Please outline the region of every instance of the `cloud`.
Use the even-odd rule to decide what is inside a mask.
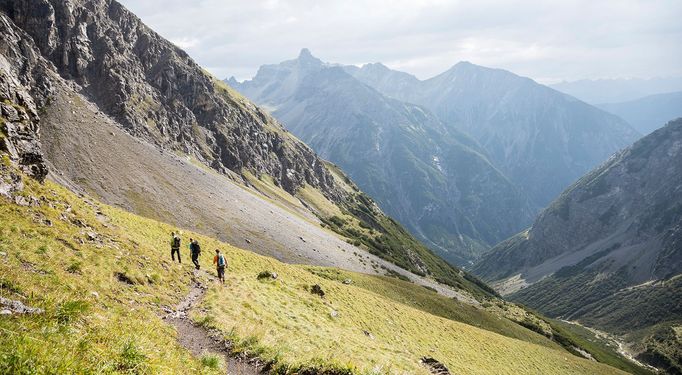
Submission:
[[[377,0],[366,1],[268,0],[241,1],[201,0],[190,2],[174,0],[121,1],[154,29],[184,49],[202,65],[220,77],[234,75],[240,79],[250,78],[262,64],[274,63],[295,57],[302,47],[309,47],[314,54],[326,61],[351,64],[381,61],[391,67],[405,70],[423,79],[439,73],[461,60],[504,69],[545,81],[597,78],[672,76],[682,76],[682,24],[678,20],[682,12],[682,2],[677,0],[581,0],[549,1]]]

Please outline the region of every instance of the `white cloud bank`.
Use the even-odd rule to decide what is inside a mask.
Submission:
[[[517,1],[374,0],[370,1],[270,0],[235,1],[225,0],[121,0],[124,4],[158,32],[184,49],[203,66],[221,78],[234,75],[239,79],[251,78],[260,65],[294,58],[302,47],[310,48],[313,54],[326,61],[353,64],[379,61],[426,79],[463,60],[486,66],[502,68],[546,82],[587,78],[609,78],[682,76],[682,0],[611,0]]]

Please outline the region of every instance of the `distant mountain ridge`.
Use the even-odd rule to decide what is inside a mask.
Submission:
[[[423,81],[381,65],[373,64],[346,68],[349,73],[388,96],[427,107],[444,123],[473,137],[486,151],[493,163],[516,184],[522,187],[537,207],[543,207],[579,177],[620,149],[637,139],[640,135],[620,118],[528,79],[500,69],[491,69],[461,61],[444,73]]]
[[[346,67],[325,63],[311,55],[307,49],[303,49],[297,59],[286,61],[279,64],[262,66],[252,80],[241,83],[231,82],[235,88],[261,105],[265,106],[297,136],[313,147],[321,156],[339,165],[389,213],[448,260],[465,265],[484,250],[530,222],[533,210],[524,194],[490,163],[485,151],[473,140],[456,130],[446,126],[426,108],[389,98],[350,75]]]
[[[642,134],[648,134],[657,129],[663,124],[682,116],[682,91],[657,94],[625,102],[599,104],[598,107],[606,111],[617,115],[625,120],[629,123]]]
[[[560,82],[548,86],[591,104],[596,105],[607,103],[625,102],[639,99],[647,96],[677,91],[682,91],[682,77],[658,77],[660,78],[642,79],[637,78],[623,79],[588,79]]]

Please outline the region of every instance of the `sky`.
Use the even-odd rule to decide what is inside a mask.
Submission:
[[[682,0],[530,0],[526,1],[452,0],[293,0],[289,1],[277,0],[119,0],[156,31],[185,50],[202,66],[222,79],[233,75],[239,80],[252,78],[259,66],[296,58],[301,48],[309,48],[314,55],[327,62],[358,65],[380,61],[391,68],[404,71],[425,79],[443,72],[459,61],[467,61],[484,66],[506,69],[544,83],[590,79],[682,77]]]

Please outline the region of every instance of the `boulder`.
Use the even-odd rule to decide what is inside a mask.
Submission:
[[[20,301],[8,299],[9,298],[0,297],[0,306],[4,307],[3,314],[10,315],[6,314],[6,310],[10,312],[10,314],[40,314],[44,313],[44,309],[32,307],[26,305]]]
[[[310,292],[313,294],[319,295],[320,297],[324,298],[325,294],[325,293],[321,287],[320,285],[316,284],[311,287]]]

